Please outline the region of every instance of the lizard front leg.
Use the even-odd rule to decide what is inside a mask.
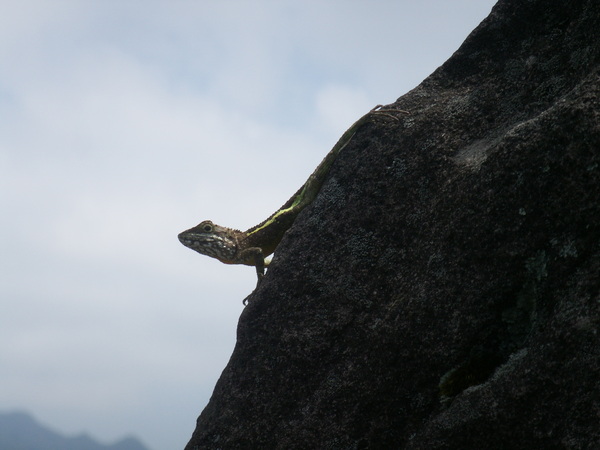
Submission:
[[[239,259],[244,262],[243,264],[255,266],[258,280],[257,287],[263,277],[265,272],[265,258],[262,249],[259,247],[251,247],[241,251],[239,255]]]
[[[260,247],[251,247],[242,251],[239,256],[242,261],[246,264],[255,266],[257,275],[257,284],[255,290],[260,284],[264,276],[266,264],[264,254]],[[247,304],[248,299],[251,294],[243,300],[243,305]]]

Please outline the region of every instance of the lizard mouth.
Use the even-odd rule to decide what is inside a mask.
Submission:
[[[224,262],[229,260],[236,251],[236,245],[222,236],[214,235],[206,235],[183,232],[178,235],[179,241],[186,247],[191,249],[201,254],[214,257]]]
[[[199,243],[198,240],[192,239],[184,232],[178,235],[178,238],[181,243],[185,246],[191,248],[197,247]]]

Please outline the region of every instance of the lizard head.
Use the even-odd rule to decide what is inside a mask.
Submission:
[[[238,250],[236,235],[236,230],[220,226],[208,220],[202,222],[196,226],[180,233],[178,236],[179,241],[185,246],[197,252],[217,259],[224,263],[231,264],[234,257]]]

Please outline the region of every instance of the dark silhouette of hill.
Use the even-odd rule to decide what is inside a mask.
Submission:
[[[23,412],[0,413],[0,449],[5,450],[150,450],[134,437],[128,437],[110,445],[101,444],[86,434],[70,437],[64,436],[40,424],[30,414]]]

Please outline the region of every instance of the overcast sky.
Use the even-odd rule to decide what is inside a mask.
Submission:
[[[24,409],[33,413],[40,421],[68,434],[86,432],[107,443],[134,433],[153,450],[183,449],[233,349],[242,300],[255,286],[255,270],[245,266],[227,266],[182,247],[176,235],[204,219],[244,230],[269,216],[297,190],[346,128],[375,104],[391,102],[414,87],[453,54],[466,37],[490,11],[495,0],[284,1],[0,0],[0,410]]]

